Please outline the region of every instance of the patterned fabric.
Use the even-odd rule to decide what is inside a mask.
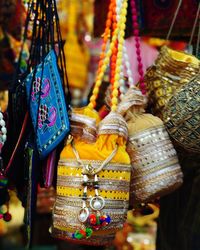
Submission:
[[[30,73],[25,80],[25,84],[27,93],[27,100],[30,105],[30,112],[34,129],[36,134],[36,141],[39,153],[41,158],[44,158],[50,152],[64,139],[67,134],[69,130],[69,123],[65,100],[61,81],[58,69],[55,52],[51,50],[46,57],[42,63],[37,66],[35,70]]]
[[[155,126],[150,129],[148,129],[129,137],[129,141],[127,150],[130,156],[132,162],[133,170],[131,181],[131,197],[134,205],[136,201],[139,203],[153,200],[156,198],[161,197],[167,194],[172,192],[181,186],[183,182],[183,175],[179,163],[176,152],[165,128],[162,124],[161,126]],[[143,115],[143,119],[145,118]]]
[[[171,136],[178,144],[191,151],[200,152],[200,130],[199,132],[200,124],[200,74],[193,79],[188,84],[184,86],[173,96],[172,96],[167,105],[164,114],[164,118],[166,127],[168,131]]]

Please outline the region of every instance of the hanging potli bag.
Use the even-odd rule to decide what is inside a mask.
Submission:
[[[169,134],[174,140],[178,145],[191,152],[195,153],[200,153],[200,135],[199,131],[200,117],[200,61],[198,69],[198,74],[194,77],[186,84],[179,89],[169,100],[164,110],[164,122]],[[196,49],[196,57],[198,56],[200,40],[200,27],[199,25],[198,33]],[[200,2],[197,13],[196,21],[198,21],[200,9]],[[194,24],[193,30],[195,30],[196,23]],[[191,42],[193,37],[191,36]]]
[[[200,134],[199,130],[200,122],[200,74],[199,74],[191,80],[188,84],[183,86],[175,95],[171,97],[164,111],[164,122],[168,132],[178,145],[192,152],[200,153]]]
[[[72,124],[72,134],[74,128],[73,140],[66,145],[61,154],[58,166],[57,183],[57,193],[56,200],[53,211],[53,218],[52,235],[57,238],[81,244],[98,245],[111,245],[116,231],[123,227],[129,203],[130,175],[131,170],[129,157],[126,151],[127,127],[126,123],[122,116],[116,112],[117,106],[119,71],[122,59],[122,45],[126,18],[127,4],[126,0],[122,2],[121,16],[120,20],[114,33],[108,50],[105,57],[105,50],[102,51],[97,78],[89,104],[79,116],[79,126],[75,126],[74,119],[72,114],[73,121]],[[119,41],[116,65],[116,71],[115,80],[113,84],[111,112],[101,121],[96,129],[96,138],[89,136],[90,140],[87,142],[87,136],[84,131],[95,133],[88,125],[91,118],[95,113],[94,109],[100,86],[114,45],[118,35]],[[114,1],[111,1],[108,15],[111,16],[114,8]],[[108,28],[104,36],[104,42],[108,37]],[[82,130],[81,125],[80,115],[82,115]],[[94,122],[92,126],[94,129],[96,125]],[[86,118],[85,113],[90,119]],[[78,115],[75,119],[78,120]],[[78,130],[82,132],[77,133]]]
[[[150,114],[145,113],[144,108],[145,108],[146,100],[145,94],[146,90],[144,82],[140,52],[140,46],[138,34],[137,13],[136,5],[134,0],[132,0],[131,5],[133,16],[133,23],[136,49],[140,79],[139,85],[141,89],[141,91],[132,85],[125,95],[123,96],[120,104],[118,110],[125,118],[128,124],[129,137],[127,146],[127,150],[131,159],[132,167],[130,196],[131,194],[131,205],[135,205],[135,204],[149,201],[173,191],[181,185],[183,180],[183,175],[181,171],[176,152],[171,142],[161,119]],[[128,74],[128,78],[132,81],[131,71],[127,70]],[[130,64],[126,63],[127,67]]]
[[[153,66],[148,69],[145,75],[145,83],[146,83],[149,102],[149,106],[151,107],[153,113],[158,116],[162,119],[164,112],[163,110],[171,97],[175,94],[178,89],[189,82],[198,72],[200,67],[199,60],[194,56],[188,53],[183,52],[174,50],[165,46],[161,48],[160,53]],[[180,7],[183,0],[180,0],[170,28],[169,32],[167,36],[167,40],[168,40],[176,18]]]

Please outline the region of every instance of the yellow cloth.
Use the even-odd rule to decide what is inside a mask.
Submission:
[[[115,134],[105,135],[104,134],[99,136],[98,137],[95,143],[86,143],[85,140],[83,141],[79,138],[74,138],[74,143],[75,147],[79,154],[80,158],[80,159],[95,160],[100,160],[104,161],[112,152],[115,148],[117,143],[118,149],[116,154],[112,160],[111,162],[118,162],[124,164],[130,164],[130,159],[126,151],[126,140],[121,136]],[[95,110],[92,110],[86,106],[87,107],[81,108],[77,108],[73,110],[73,112],[79,114],[91,117],[96,119],[96,123],[98,124],[100,120],[100,118],[98,114]],[[75,158],[74,152],[73,152],[71,144],[70,144],[66,146],[65,147],[61,153],[60,158],[61,159],[68,159]]]
[[[158,117],[151,114],[145,113],[143,105],[139,106],[136,105],[129,108],[124,115],[125,119],[127,123],[129,135],[133,135],[144,130],[159,126],[164,124],[163,123],[162,120]]]
[[[119,144],[117,152],[111,162],[118,162],[124,164],[130,164],[130,159],[126,151],[126,146],[124,140],[120,137],[116,135],[100,135],[96,142],[91,144],[81,141],[81,139],[74,139],[74,143],[75,147],[79,154],[80,158],[80,159],[85,160],[83,159],[92,160],[100,160],[104,161],[111,153],[114,149],[117,141]],[[75,156],[71,146],[70,144],[65,147],[61,153],[60,160],[66,159],[70,159],[75,158]]]
[[[108,128],[105,125],[110,126],[108,131],[113,131],[113,134],[102,134],[108,132],[99,126],[101,132],[98,136],[95,142],[91,143],[80,137],[74,137],[73,141],[74,149],[71,144],[65,146],[61,153],[58,167],[57,198],[55,207],[57,207],[59,211],[55,213],[54,222],[54,227],[57,230],[72,233],[82,228],[84,226],[77,219],[78,214],[77,210],[81,209],[80,205],[75,204],[69,208],[59,203],[59,199],[66,198],[70,199],[70,197],[81,200],[85,188],[82,186],[83,178],[83,167],[78,163],[75,154],[74,147],[82,161],[86,160],[88,165],[101,167],[103,162],[111,155],[112,155],[117,145],[117,150],[111,161],[97,173],[99,181],[102,183],[99,188],[98,193],[105,201],[106,210],[104,213],[104,207],[101,211],[102,216],[105,213],[111,217],[111,222],[107,227],[103,227],[98,230],[93,232],[92,237],[84,240],[95,245],[99,241],[110,241],[112,236],[114,239],[115,232],[120,229],[123,225],[129,201],[129,189],[131,170],[130,158],[126,150],[126,139],[120,135],[117,134],[116,126],[112,127],[113,124],[108,124],[111,120],[107,124],[104,119],[104,128]],[[64,213],[75,213],[74,221],[69,220],[69,218],[61,219],[59,213],[60,205],[63,212]],[[83,115],[87,113],[88,116],[92,117],[96,116],[96,112],[89,110],[86,106],[86,108],[74,110]],[[95,197],[96,193],[95,189],[88,188],[87,193],[87,197]],[[123,202],[124,209],[117,209],[119,202]],[[90,213],[96,213],[88,206]],[[110,201],[116,208],[109,205]],[[115,220],[115,225],[112,224],[112,220]],[[87,222],[86,226],[92,227]],[[99,239],[96,235],[102,236]],[[70,238],[66,235],[66,239]],[[73,178],[75,182],[73,185]]]
[[[161,119],[157,117],[150,114],[132,114],[132,119],[130,119],[128,123],[128,127],[129,135],[133,135],[144,130],[159,126],[159,125],[163,125],[163,123]]]
[[[188,53],[185,53],[182,51],[173,50],[168,47],[166,47],[168,52],[173,59],[177,61],[191,63],[198,65],[199,65],[199,62],[198,58],[195,57],[195,56],[187,54]]]
[[[66,37],[66,42],[64,48],[67,64],[67,71],[69,83],[71,87],[74,87],[83,89],[85,86],[87,82],[88,67],[89,59],[89,52],[86,46],[84,44],[82,40],[81,44],[78,40],[77,32],[78,32],[77,28],[77,24],[79,17],[79,10],[80,6],[79,0],[70,0],[68,4],[68,31]]]
[[[98,112],[95,110],[91,110],[87,105],[86,107],[80,108],[75,108],[74,107],[73,112],[81,115],[87,116],[91,118],[94,118],[95,119],[97,124],[100,122],[100,118]]]

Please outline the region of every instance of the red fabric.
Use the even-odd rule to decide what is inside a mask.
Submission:
[[[166,1],[152,0],[141,0],[140,3],[141,9],[140,13],[142,13],[141,18],[143,22],[142,29],[148,36],[153,36],[166,38],[166,36],[172,22],[173,17],[178,5],[179,0],[170,0]],[[195,18],[198,6],[198,1],[192,0],[183,0],[179,12],[175,22],[174,28],[173,28],[171,37],[181,38],[190,36],[192,28]]]

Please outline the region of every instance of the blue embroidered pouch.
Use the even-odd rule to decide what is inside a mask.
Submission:
[[[36,137],[36,142],[38,151],[41,158],[45,158],[51,151],[55,149],[58,145],[66,136],[69,131],[69,122],[67,109],[60,75],[58,70],[57,59],[54,50],[51,50],[40,64],[26,77],[25,82],[27,97],[28,102],[33,125]]]

